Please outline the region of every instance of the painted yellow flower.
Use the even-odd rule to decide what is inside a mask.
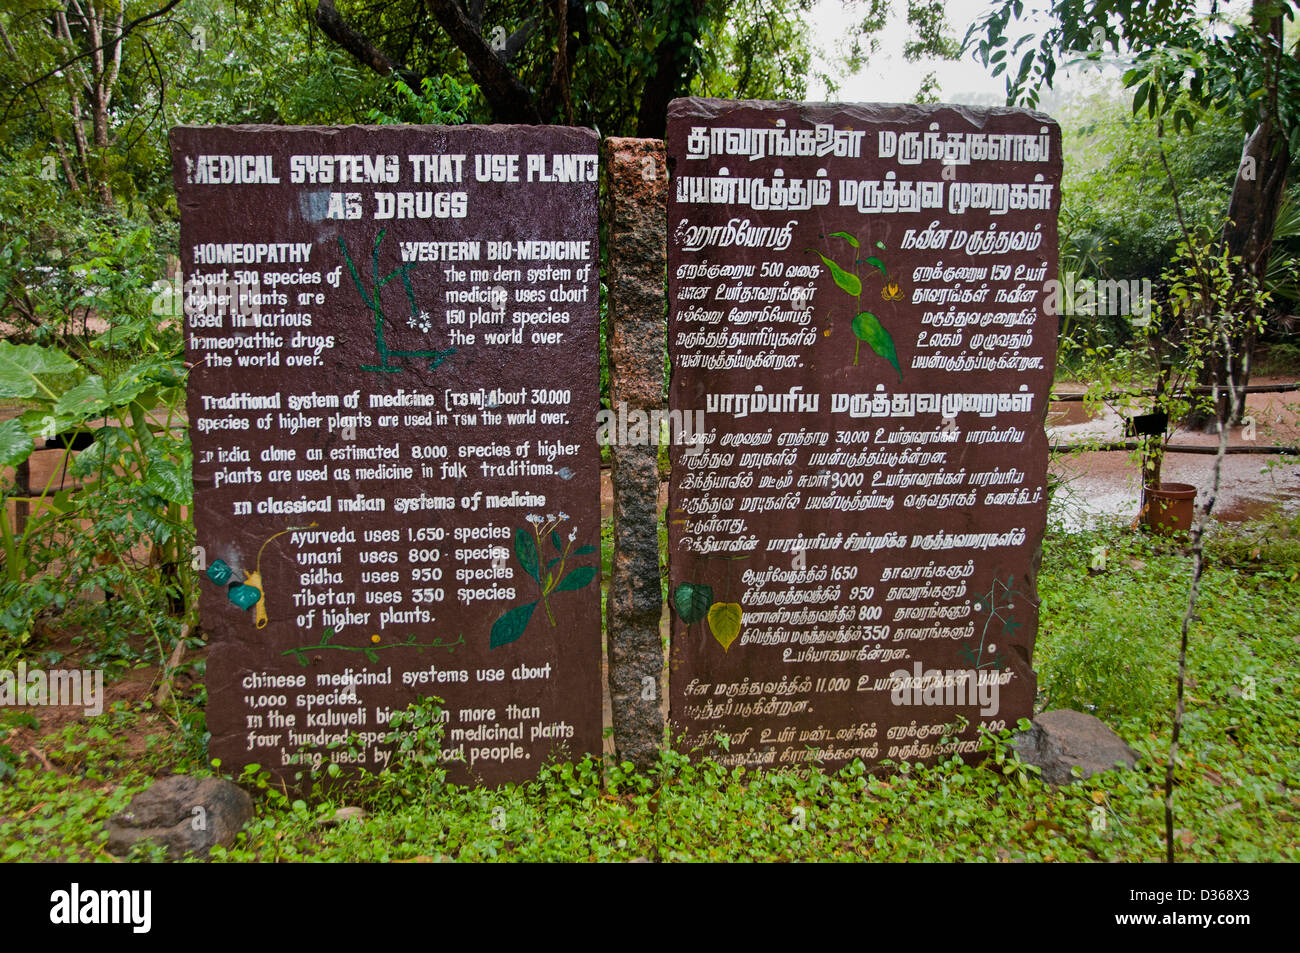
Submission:
[[[380,642],[380,636],[377,634],[372,634],[371,639],[372,643],[377,644]]]

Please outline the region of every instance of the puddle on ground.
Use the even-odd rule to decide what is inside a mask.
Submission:
[[[1046,421],[1046,425],[1050,428],[1066,427],[1089,423],[1100,415],[1090,411],[1083,401],[1053,401],[1050,405]]]

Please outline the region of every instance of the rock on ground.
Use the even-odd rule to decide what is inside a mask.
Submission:
[[[1137,766],[1138,754],[1107,726],[1093,715],[1066,709],[1045,712],[1034,718],[1030,729],[1015,736],[1010,743],[1022,760],[1040,767],[1042,780],[1058,785],[1078,780],[1072,773],[1072,768],[1079,767],[1083,778],[1120,766],[1131,768]]]
[[[232,782],[219,778],[195,778],[182,774],[161,779],[134,797],[126,809],[108,821],[108,852],[124,857],[140,840],[165,845],[170,859],[180,860],[188,851],[205,858],[213,845],[232,846],[238,832],[252,816],[252,802],[248,794]]]

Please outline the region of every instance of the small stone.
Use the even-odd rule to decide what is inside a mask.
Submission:
[[[175,775],[158,780],[149,788],[133,797],[126,810],[107,821],[108,852],[118,856],[126,856],[137,842],[148,841],[164,846],[171,860],[180,860],[189,852],[205,858],[213,846],[231,847],[241,827],[253,816],[252,802],[248,794],[232,782],[219,778],[196,778],[185,775]]]
[[[1121,766],[1132,768],[1138,763],[1138,754],[1095,716],[1071,710],[1055,710],[1042,713],[1033,720],[1031,728],[1014,736],[1010,744],[1022,760],[1040,768],[1042,780],[1055,785],[1067,784],[1080,779],[1073,776],[1072,769],[1078,766],[1083,778]]]
[[[337,809],[332,817],[319,819],[318,824],[329,827],[337,826],[349,821],[358,821],[363,820],[368,816],[364,809],[354,806],[345,806]]]

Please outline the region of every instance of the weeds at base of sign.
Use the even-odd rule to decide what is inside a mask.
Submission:
[[[983,725],[979,725],[980,743],[977,750],[991,752],[985,764],[1005,777],[1014,779],[1022,788],[1028,787],[1031,778],[1037,778],[1041,773],[1041,769],[1022,760],[1017,752],[1009,743],[1016,733],[1028,731],[1033,727],[1030,719],[1022,717],[1018,720],[1015,730],[1009,728],[999,732],[991,731]]]
[[[309,799],[320,807],[322,818],[333,815],[335,809],[331,801],[341,798],[357,802],[375,810],[392,810],[430,799],[442,792],[446,784],[446,770],[442,765],[441,753],[445,732],[443,717],[443,698],[427,696],[412,703],[404,710],[393,713],[383,743],[393,748],[387,767],[375,773],[363,765],[354,772],[345,772],[335,760],[296,773],[292,785],[282,779],[277,781],[261,764],[245,764],[237,780],[238,784],[262,795],[274,810],[289,810],[298,815],[310,814]],[[325,751],[344,753],[355,763],[365,749],[357,733],[350,733],[345,739],[328,744]],[[221,765],[220,759],[213,759],[212,766],[219,773]],[[305,792],[306,798],[293,798],[294,791]]]

